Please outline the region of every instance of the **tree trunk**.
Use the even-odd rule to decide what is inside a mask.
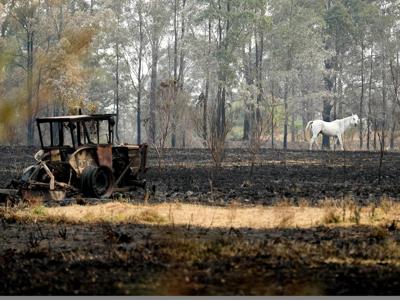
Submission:
[[[184,12],[185,10],[186,0],[182,0],[181,19],[181,36],[180,38],[181,44],[179,62],[178,84],[178,91],[181,92],[183,91],[185,76],[184,72],[185,70],[185,59],[184,44],[183,46],[185,35],[185,29],[186,31],[185,22],[185,17]],[[181,147],[184,148],[186,147],[186,130],[185,126],[180,126],[181,129],[182,139]]]
[[[274,84],[272,80],[271,82],[271,97],[272,101],[271,116],[271,122],[270,126],[271,130],[271,148],[274,149],[275,149],[275,99],[274,88]]]
[[[261,120],[260,104],[261,104],[263,96],[262,80],[263,78],[263,65],[264,43],[264,36],[262,31],[260,31],[259,34],[259,41],[260,42],[256,43],[257,48],[256,55],[256,64],[257,84],[257,88],[258,92],[257,97],[256,118],[256,122],[257,128],[259,128]],[[263,10],[262,12],[262,16],[264,14]],[[257,37],[256,35],[256,39],[257,41]]]
[[[223,139],[225,135],[225,112],[226,94],[226,90],[222,83],[220,83],[218,87],[217,100],[217,113],[216,117],[217,117],[216,123],[217,135],[219,139]]]
[[[380,143],[384,150],[385,148],[385,133],[387,118],[387,104],[386,77],[386,68],[385,70],[386,60],[385,53],[382,53],[382,118],[381,127],[382,125],[381,132]]]
[[[291,142],[294,144],[296,141],[296,136],[295,119],[295,114],[296,113],[292,112],[291,119]]]
[[[330,102],[329,100],[324,100],[323,111],[322,113],[323,121],[329,122],[331,121],[330,114],[333,106]],[[322,146],[323,149],[330,149],[330,143],[329,136],[323,135],[323,139]]]
[[[368,97],[368,109],[367,128],[367,149],[370,150],[371,131],[371,127],[372,107],[372,96],[371,98],[372,93],[372,89],[373,69],[373,45],[371,46],[370,65],[370,74],[369,78]]]
[[[391,55],[390,60],[390,69],[392,82],[393,92],[393,103],[396,105],[400,106],[399,94],[400,82],[399,83],[400,77],[399,79],[400,71],[400,57],[399,51],[397,51],[396,56],[396,65],[394,66],[393,58]]]
[[[325,89],[329,95],[331,94],[333,89],[334,84],[334,80],[330,74],[332,69],[334,69],[334,56],[325,61],[325,68],[324,83]],[[330,116],[333,106],[328,99],[324,99],[323,103],[322,116],[323,120],[329,122],[330,120]],[[330,141],[328,136],[323,135],[322,144],[322,149],[330,149]],[[324,47],[327,51],[331,50],[330,40],[327,38],[325,43],[325,47]],[[330,9],[332,5],[332,0],[328,0],[325,2],[326,6],[326,12]],[[335,113],[336,116],[336,110]]]
[[[253,54],[252,48],[251,41],[248,46],[248,55],[246,55],[245,50],[244,48],[243,51],[243,59],[246,61],[245,66],[244,76],[246,81],[246,84],[249,86],[253,84],[254,82],[253,78],[252,61],[252,52]],[[251,120],[252,110],[251,112],[250,104],[249,106],[245,108],[244,112],[243,131],[243,135],[242,140],[246,141],[250,140]],[[257,60],[256,63],[257,65]]]
[[[287,142],[288,136],[288,84],[289,84],[288,80],[289,80],[287,76],[286,77],[284,87],[284,128],[283,145],[283,149],[285,149],[286,150],[288,146],[288,140]]]
[[[210,63],[209,59],[211,55],[211,29],[212,27],[211,22],[211,18],[209,18],[208,21],[208,52],[206,81],[205,92],[205,96],[203,104],[203,133],[204,145],[206,145],[208,137],[208,119],[207,121],[208,109],[209,94],[210,84]],[[210,7],[212,5],[210,0]]]
[[[288,124],[289,118],[288,105],[289,83],[289,73],[292,69],[293,49],[293,41],[291,40],[288,48],[287,57],[287,62],[286,71],[287,73],[285,78],[284,89],[284,134],[283,149],[287,150],[288,146]],[[291,0],[289,18],[289,31],[293,30],[292,29],[292,21],[294,5],[294,0]]]
[[[393,90],[392,111],[392,123],[391,130],[390,149],[392,150],[394,149],[395,137],[395,132],[397,124],[397,106],[400,105],[399,98],[399,74],[400,70],[399,51],[397,51],[395,56],[396,58],[396,65],[394,66],[394,60],[392,54],[390,57],[390,68],[392,83]]]
[[[248,141],[250,137],[250,114],[247,110],[245,111],[244,112],[243,129],[243,135],[242,139],[245,141]]]
[[[362,41],[361,44],[361,92],[359,110],[359,118],[362,119],[363,117],[364,96],[364,49],[364,41]],[[360,151],[363,147],[363,122],[360,122],[359,133],[359,145]]]
[[[176,124],[177,112],[176,114],[177,109],[176,104],[177,106],[177,94],[178,82],[177,84],[178,78],[178,73],[177,75],[178,69],[178,34],[177,21],[178,1],[180,0],[174,0],[174,19],[173,23],[174,37],[174,58],[173,56],[174,64],[173,70],[174,86],[174,92],[172,104],[172,111],[171,134],[171,147],[174,148],[176,147]]]
[[[27,126],[27,145],[34,145],[34,130],[33,123],[34,118],[33,113],[34,115],[33,108],[33,75],[34,53],[34,33],[32,29],[30,23],[26,31],[27,37],[26,47],[27,49],[27,108],[27,117],[28,121]]]
[[[90,3],[90,14],[93,15],[94,14],[94,10],[95,0],[91,0]]]
[[[375,117],[374,124],[374,129],[373,144],[374,151],[378,150],[377,149],[377,135],[378,129],[377,120]]]
[[[120,117],[119,115],[120,97],[119,93],[120,77],[120,72],[119,68],[120,60],[119,41],[117,41],[116,44],[116,50],[115,48],[116,54],[116,66],[115,81],[116,79],[115,85],[116,83],[115,90],[115,97],[116,117],[116,121],[115,128],[116,140],[119,144],[119,121]]]
[[[179,62],[178,85],[179,90],[182,91],[184,86],[184,79],[185,59],[185,54],[183,45],[185,36],[186,29],[185,24],[185,17],[184,13],[186,4],[186,0],[182,0],[181,19],[181,35],[180,39],[181,43],[180,53]]]
[[[217,104],[216,121],[216,125],[217,135],[219,140],[223,140],[225,136],[225,115],[226,93],[226,80],[225,69],[224,71],[225,65],[219,65],[218,79]],[[228,45],[229,20],[226,23],[226,34],[225,39],[223,44],[222,33],[223,29],[222,28],[222,22],[220,17],[218,23],[218,32],[219,40],[218,47],[227,49]],[[220,12],[222,12],[221,1],[219,0],[218,3]],[[227,13],[230,9],[230,4],[229,0],[228,0],[227,5]],[[220,63],[223,64],[223,62]]]
[[[159,47],[158,42],[158,38],[153,31],[152,50],[152,55],[151,72],[150,95],[150,116],[149,135],[149,139],[150,143],[155,144],[156,140],[156,101],[157,91],[158,61],[158,55]]]
[[[397,123],[396,114],[396,109],[394,104],[392,107],[392,120],[390,138],[390,149],[392,150],[394,149],[395,139],[395,132]]]
[[[139,17],[139,46],[138,67],[138,73],[137,78],[138,82],[137,101],[137,119],[136,117],[137,125],[137,144],[141,144],[141,109],[142,87],[142,65],[143,45],[143,41],[144,37],[143,32],[143,23],[142,6],[142,2],[140,2],[138,11]]]
[[[306,128],[307,124],[307,120],[305,112],[306,108],[306,104],[304,100],[302,104],[303,112],[301,116],[302,118],[302,128],[303,134],[303,138],[305,141],[307,137]]]
[[[275,133],[275,108],[273,105],[271,113],[271,148],[274,149],[275,149],[275,135],[274,137]]]
[[[209,74],[207,74],[206,84],[205,89],[205,95],[203,105],[203,114],[202,118],[203,132],[203,141],[205,147],[207,142],[208,136],[208,128],[207,124],[208,122],[207,118],[208,112],[208,108],[209,90]]]

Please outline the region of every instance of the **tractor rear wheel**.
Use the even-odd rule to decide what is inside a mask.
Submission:
[[[99,167],[95,166],[87,166],[83,171],[81,178],[81,190],[83,194],[87,197],[102,198],[107,198],[111,196],[113,189],[114,180],[112,172],[108,167],[103,166]]]

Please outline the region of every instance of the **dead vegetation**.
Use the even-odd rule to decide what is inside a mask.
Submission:
[[[100,223],[123,224],[135,223],[139,224],[196,226],[203,227],[213,226],[219,228],[252,228],[256,229],[271,228],[308,228],[313,226],[335,224],[342,226],[362,225],[381,226],[400,220],[400,205],[387,196],[383,196],[377,205],[359,206],[355,200],[349,197],[341,200],[326,199],[319,207],[307,206],[301,202],[296,206],[286,199],[276,202],[274,206],[247,206],[234,201],[226,207],[214,206],[207,206],[196,204],[186,204],[181,202],[156,204],[134,204],[123,201],[113,202],[102,204],[85,206],[77,205],[58,207],[51,207],[39,206],[19,208],[0,208],[0,217],[8,221],[30,223],[45,222],[54,224],[67,223],[65,224]]]

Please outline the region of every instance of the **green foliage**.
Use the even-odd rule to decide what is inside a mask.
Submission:
[[[327,26],[327,32],[334,38],[337,43],[341,43],[337,46],[344,47],[354,29],[352,21],[349,12],[346,8],[341,2],[338,2],[326,11],[325,17],[325,21]]]
[[[35,207],[32,211],[32,214],[35,216],[44,216],[46,215],[45,208],[42,206],[37,206],[39,207]]]

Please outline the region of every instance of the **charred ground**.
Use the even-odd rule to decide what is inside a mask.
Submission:
[[[153,168],[147,173],[147,178],[157,186],[159,191],[159,199],[162,201],[177,197],[191,201],[214,202],[220,204],[225,204],[234,199],[244,203],[263,204],[268,205],[285,198],[296,204],[302,199],[314,204],[327,198],[338,198],[350,195],[365,204],[374,201],[384,194],[395,197],[399,195],[400,189],[398,182],[400,171],[400,155],[396,153],[387,153],[384,158],[381,175],[381,180],[379,180],[379,153],[357,152],[339,152],[279,151],[263,150],[259,157],[251,175],[250,159],[245,150],[236,149],[228,151],[223,169],[214,169],[208,152],[201,150],[175,150],[167,153],[165,160],[166,165],[163,169]]]
[[[275,228],[256,229],[248,227],[224,227],[206,226],[176,225],[173,219],[166,221],[156,213],[144,215],[141,223],[139,219],[92,222],[89,214],[79,223],[71,223],[62,218],[50,220],[43,207],[30,208],[30,218],[20,218],[17,213],[25,208],[2,209],[0,229],[0,294],[70,294],[203,295],[295,295],[320,294],[337,295],[400,295],[400,232],[396,221],[392,224],[358,225],[333,221],[305,228],[293,227],[283,214],[282,224]],[[213,167],[210,155],[204,150],[172,150],[167,152],[160,168],[155,153],[150,153],[147,180],[150,186],[155,185],[155,193],[147,200],[151,203],[168,202],[192,203],[233,207],[269,206],[282,202],[291,206],[305,205],[319,206],[326,201],[352,198],[358,206],[377,205],[385,197],[396,203],[399,198],[400,153],[385,153],[380,181],[378,176],[379,154],[362,152],[337,152],[279,151],[263,150],[251,176],[249,156],[244,150],[229,150],[223,167],[219,170]],[[1,172],[0,181],[3,187],[26,166],[32,163],[33,148],[14,148],[2,147],[0,161]],[[131,197],[132,202],[143,202],[143,194],[139,193]],[[232,208],[233,219],[236,208]]]
[[[397,181],[400,176],[400,153],[385,153],[381,171],[381,175],[379,179],[379,153],[372,152],[288,151],[263,149],[259,156],[251,174],[250,156],[244,149],[232,149],[228,151],[222,168],[218,169],[213,166],[212,159],[208,151],[203,149],[189,149],[181,150],[177,149],[167,151],[163,158],[159,168],[159,160],[155,152],[150,151],[148,161],[149,169],[146,175],[149,187],[154,185],[156,193],[152,200],[156,202],[181,200],[211,204],[225,205],[232,201],[237,201],[249,204],[260,204],[269,205],[284,198],[296,205],[300,201],[308,201],[312,206],[327,198],[337,199],[348,196],[352,196],[362,204],[378,201],[383,194],[395,198],[400,194],[400,186]],[[0,187],[5,187],[12,178],[18,178],[24,167],[34,163],[32,158],[35,148],[29,147],[2,147],[0,161]]]

